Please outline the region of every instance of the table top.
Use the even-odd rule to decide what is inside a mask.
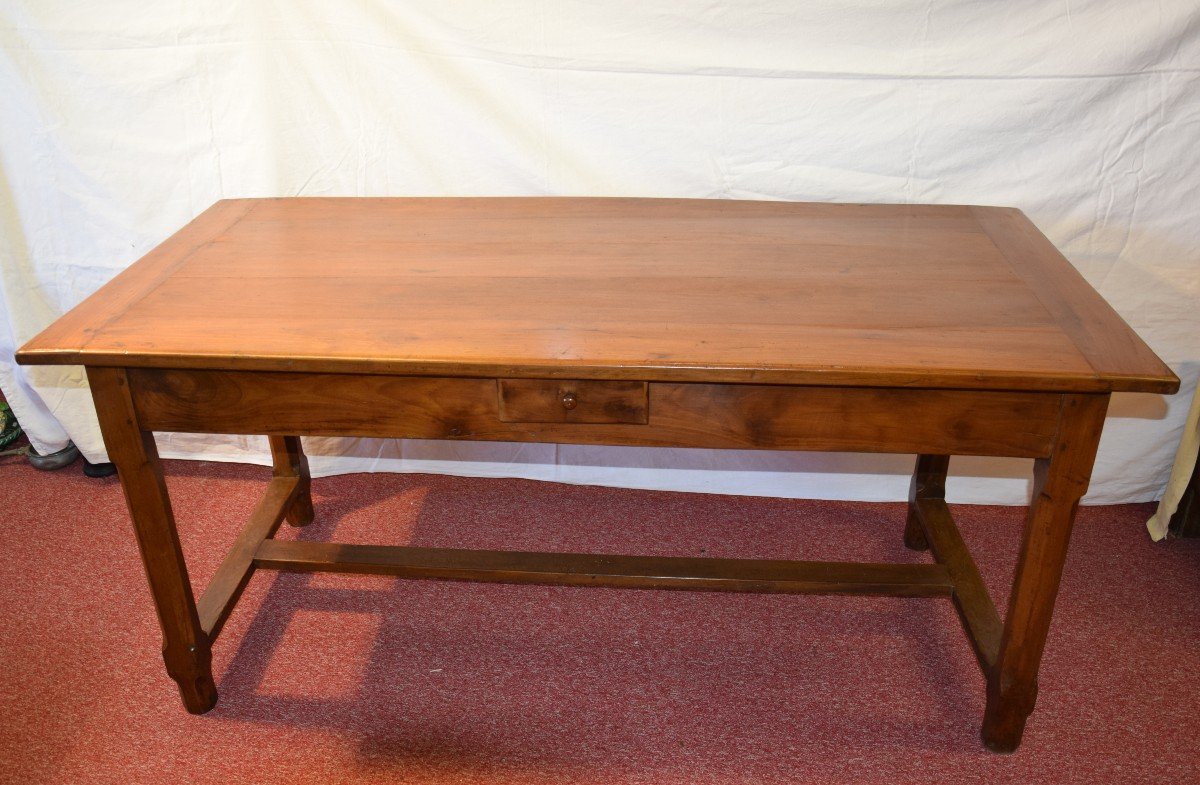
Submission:
[[[16,355],[19,363],[363,373],[1037,390],[1173,392],[1179,381],[1021,212],[1010,208],[617,198],[287,198],[220,201],[24,346]]]

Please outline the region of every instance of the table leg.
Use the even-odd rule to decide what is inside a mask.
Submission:
[[[212,675],[210,641],[201,627],[153,435],[140,427],[124,369],[92,367],[87,372],[109,458],[116,466],[126,499],[163,635],[163,656],[169,676],[177,682],[185,706],[190,713],[204,713],[216,705],[217,693]]]
[[[292,526],[305,526],[313,521],[314,513],[311,495],[311,478],[307,458],[303,451],[299,436],[269,436],[274,466],[273,472],[275,476],[299,477],[299,483],[295,497],[286,515],[286,519]]]
[[[923,455],[918,456],[915,470],[910,485],[908,514],[904,535],[904,545],[910,549],[920,551],[928,550],[929,546],[915,506],[919,499],[945,499],[945,485],[949,460],[949,455]]]
[[[1108,401],[1108,395],[1064,395],[1057,436],[1050,458],[1036,460],[1033,495],[1027,518],[997,661],[989,676],[982,735],[985,746],[996,752],[1012,752],[1020,743],[1025,723],[1035,704],[1037,692],[1037,674],[1050,623],[1076,509],[1088,486]]]

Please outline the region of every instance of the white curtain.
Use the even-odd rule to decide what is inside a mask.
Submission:
[[[81,369],[17,368],[12,350],[220,197],[295,195],[625,195],[757,199],[998,204],[1023,208],[1139,333],[1185,378],[1184,394],[1115,397],[1090,495],[1091,503],[1153,499],[1165,484],[1200,363],[1200,15],[1193,0],[1154,2],[916,2],[627,0],[623,2],[271,0],[104,3],[0,0],[0,384],[39,451],[53,451],[72,439],[92,461],[105,456]],[[663,488],[823,498],[902,499],[912,459],[901,457],[310,439],[314,471],[421,470]],[[956,501],[1022,503],[1026,499],[1028,462],[956,458],[949,494]],[[166,456],[265,461],[263,440],[163,435],[159,441]]]

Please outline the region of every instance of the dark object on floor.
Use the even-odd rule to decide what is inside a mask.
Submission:
[[[1169,536],[1176,537],[1200,537],[1200,460],[1197,460],[1192,475],[1175,511],[1169,522]]]
[[[72,464],[80,455],[80,451],[69,441],[67,446],[61,450],[47,455],[41,455],[34,450],[31,445],[26,444],[0,454],[1,455],[25,455],[33,466],[41,470],[57,470]],[[7,402],[0,400],[0,449],[7,447],[17,441],[23,435],[23,431]],[[116,467],[111,463],[93,463],[84,459],[82,472],[87,476],[93,478],[105,478],[116,474]]]
[[[102,478],[112,476],[116,474],[116,468],[112,462],[92,463],[84,458],[83,469],[83,473],[87,476],[93,478]]]
[[[29,446],[27,456],[30,463],[39,470],[48,471],[61,469],[73,463],[80,455],[79,451],[72,442],[68,442],[67,446],[60,450],[46,455],[39,454],[33,448]]]
[[[0,448],[3,448],[15,442],[22,434],[22,429],[11,409],[6,402],[0,400]]]

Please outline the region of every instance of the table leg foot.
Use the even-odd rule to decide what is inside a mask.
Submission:
[[[311,478],[307,459],[298,436],[270,436],[269,440],[272,453],[275,476],[294,476],[300,479],[295,497],[286,515],[287,522],[294,526],[301,527],[310,524],[315,517],[311,494]]]
[[[982,735],[982,743],[987,750],[993,753],[1006,755],[1014,753],[1019,746],[1025,720],[1021,719],[1021,729],[1016,731],[1015,738],[1011,736],[1005,737],[999,737],[994,729],[990,730],[985,726]]]
[[[915,507],[910,503],[908,510],[903,539],[904,547],[916,551],[926,551],[930,549]]]
[[[211,648],[207,645],[193,645],[191,646],[165,646],[163,652],[163,658],[169,675],[177,683],[184,706],[189,713],[196,714],[206,713],[216,705],[218,696],[211,668]]]
[[[302,527],[312,523],[315,516],[309,483],[302,483],[287,513],[285,518],[291,526]]]
[[[1021,686],[1013,685],[1004,690],[993,686],[994,678],[989,685],[988,694],[981,735],[985,747],[991,751],[999,753],[1012,753],[1020,746],[1027,719],[1032,713],[1036,703],[1037,689],[1036,681],[1031,684]]]

